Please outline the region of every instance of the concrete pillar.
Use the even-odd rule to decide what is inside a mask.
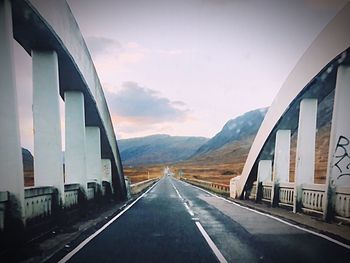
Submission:
[[[34,181],[36,186],[52,186],[58,189],[58,199],[59,205],[64,205],[64,189],[63,166],[63,160],[61,136],[61,128],[59,102],[59,92],[58,61],[56,51],[32,51],[33,71],[33,110],[34,132]]]
[[[324,219],[329,220],[334,216],[336,197],[336,193],[335,191],[337,186],[350,187],[350,125],[349,118],[350,106],[349,102],[350,96],[350,66],[339,66],[337,74],[333,111],[332,124],[330,138],[329,152],[327,173],[326,190],[326,197],[324,209]]]
[[[87,178],[89,182],[95,182],[101,185],[102,177],[101,153],[100,131],[99,127],[86,127],[86,150],[87,172]]]
[[[273,174],[273,181],[272,196],[271,201],[272,205],[278,205],[279,197],[279,186],[280,182],[288,182],[289,180],[290,153],[290,146],[291,130],[278,130],[276,134],[275,149],[274,157]]]
[[[24,201],[24,188],[23,167],[20,141],[19,122],[17,103],[17,98],[14,73],[14,68],[12,42],[13,40],[11,4],[9,0],[0,0],[0,60],[1,58],[0,67],[0,191],[10,191],[11,212],[11,216],[17,219],[21,222],[24,222],[24,211],[23,207]]]
[[[65,183],[68,184],[76,183],[80,184],[85,192],[86,194],[87,187],[86,160],[85,137],[85,123],[84,100],[84,96],[82,92],[78,91],[66,91],[64,95],[65,95]]]
[[[300,104],[299,123],[298,128],[298,132],[296,154],[295,183],[293,212],[295,213],[301,209],[302,195],[302,184],[312,184],[314,181],[315,155],[316,128],[317,114],[317,99],[303,99]]]
[[[261,199],[262,195],[262,183],[266,181],[272,181],[272,161],[270,160],[260,160],[258,166],[257,182],[256,195],[256,199],[257,201]]]

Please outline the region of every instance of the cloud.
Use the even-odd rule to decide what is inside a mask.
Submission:
[[[134,82],[124,82],[121,89],[118,93],[107,92],[106,96],[113,116],[116,115],[119,122],[138,124],[156,124],[168,122],[180,122],[185,121],[188,117],[189,111],[187,108],[185,103],[180,101],[171,101],[167,98],[161,97],[159,93],[151,89],[145,88]]]
[[[108,53],[112,53],[116,51],[118,51],[122,49],[122,45],[117,41],[115,39],[103,37],[95,36],[89,36],[86,38],[86,42],[90,52],[93,56],[96,56]]]

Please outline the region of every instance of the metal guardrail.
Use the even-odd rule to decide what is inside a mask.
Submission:
[[[154,179],[150,179],[140,182],[133,184],[130,185],[130,191],[132,195],[135,195],[141,192],[145,189],[147,188],[154,183],[160,179],[158,178]]]
[[[230,192],[230,188],[228,185],[217,183],[201,180],[195,179],[181,178],[181,180],[183,180],[194,185],[207,189],[220,194],[229,194]]]

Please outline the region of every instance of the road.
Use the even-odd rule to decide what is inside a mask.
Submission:
[[[166,176],[157,183],[154,187],[107,227],[83,246],[70,253],[63,261],[76,262],[347,262],[350,258],[350,250],[324,238],[302,230],[286,223],[239,206],[202,190],[168,176]]]

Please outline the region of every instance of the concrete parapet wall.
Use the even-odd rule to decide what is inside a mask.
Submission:
[[[322,215],[324,211],[324,204],[326,196],[325,191],[326,186],[322,184],[301,184],[302,198],[302,203],[301,212],[309,214],[315,214]],[[350,223],[350,187],[337,187],[336,190],[335,211],[335,215],[336,219],[349,223]],[[279,194],[278,205],[285,207],[293,207],[294,187],[294,183],[281,183],[278,188]],[[271,203],[271,196],[272,182],[262,182],[262,195],[261,200],[266,202]],[[251,199],[257,199],[253,195]]]
[[[27,222],[35,219],[42,218],[49,216],[52,212],[53,201],[55,197],[54,196],[57,192],[56,188],[50,187],[35,187],[31,188],[25,188],[25,217]]]
[[[80,184],[66,184],[65,187],[65,203],[64,207],[67,208],[73,207],[74,206],[78,204],[79,198]]]

